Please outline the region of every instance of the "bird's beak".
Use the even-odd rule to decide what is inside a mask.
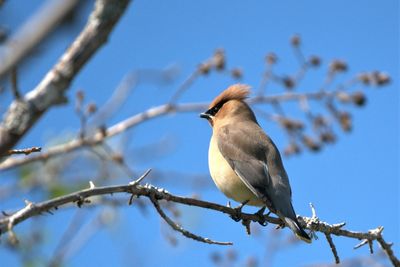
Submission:
[[[208,120],[212,118],[211,117],[209,114],[205,113],[200,113],[200,118],[204,118]]]

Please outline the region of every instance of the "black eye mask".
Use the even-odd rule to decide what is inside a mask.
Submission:
[[[219,103],[210,109],[206,111],[206,115],[207,114],[211,116],[215,116],[223,105],[225,103]]]

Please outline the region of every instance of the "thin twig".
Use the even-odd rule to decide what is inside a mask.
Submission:
[[[312,218],[318,218],[316,212],[316,210],[313,204],[313,203],[310,202],[309,205],[311,209],[312,213]]]
[[[66,252],[73,242],[74,236],[78,234],[78,232],[82,225],[84,221],[84,216],[82,216],[86,214],[81,211],[83,210],[77,210],[74,216],[71,220],[67,228],[64,232],[59,241],[52,255],[49,266],[57,266],[56,262],[57,263],[63,262]]]
[[[208,107],[208,103],[186,103],[184,104],[178,104],[174,105],[166,104],[151,108],[126,119],[102,131],[96,133],[92,136],[84,139],[74,139],[64,144],[52,147],[45,152],[40,154],[25,158],[15,158],[6,160],[0,164],[0,171],[17,167],[29,163],[46,159],[67,153],[72,152],[84,147],[96,146],[105,140],[109,138],[122,133],[129,129],[149,120],[175,113],[199,112],[203,111]],[[328,97],[332,97],[337,92],[319,91],[320,92],[300,93],[289,92],[285,94],[281,94],[265,96],[258,96],[247,100],[251,104],[259,104],[292,101],[299,101],[304,98],[315,100],[319,100]]]
[[[102,216],[101,212],[97,216],[93,218],[79,229],[79,231],[72,236],[64,245],[60,251],[55,251],[59,253],[54,255],[50,262],[49,267],[54,267],[59,266],[63,263],[75,253],[79,252],[80,250],[89,240],[96,233],[103,227]]]
[[[195,240],[201,242],[209,244],[228,245],[233,245],[233,243],[231,242],[223,242],[211,240],[212,239],[202,237],[198,235],[192,233],[187,230],[186,230],[181,226],[176,223],[164,213],[159,204],[157,199],[156,199],[154,195],[150,195],[150,199],[160,216],[175,230],[179,232],[183,235],[187,237]]]
[[[140,69],[131,71],[125,75],[114,90],[112,94],[109,98],[91,117],[88,124],[88,130],[92,130],[93,128],[98,127],[105,124],[107,120],[114,116],[116,113],[123,105],[128,99],[128,97],[132,92],[135,89],[141,84],[145,83],[149,83],[157,85],[163,85],[168,82],[173,81],[178,72],[175,66],[169,66],[160,70],[156,69]]]
[[[377,237],[377,240],[380,245],[382,249],[386,254],[389,258],[393,265],[393,266],[398,267],[400,267],[400,261],[395,255],[392,249],[392,247],[393,243],[388,243],[384,240],[382,236],[381,235]]]
[[[151,167],[150,169],[146,170],[140,177],[132,182],[128,183],[133,186],[140,184],[140,183],[143,179],[147,177],[147,175],[152,171]]]
[[[296,46],[293,47],[293,48],[295,56],[299,64],[299,68],[297,72],[293,75],[295,82],[296,86],[301,80],[305,75],[309,67],[309,65],[303,52],[300,45]]]
[[[353,247],[353,249],[357,249],[369,243],[368,239],[363,239],[360,243]]]
[[[21,97],[19,90],[18,83],[17,69],[15,66],[11,71],[11,89],[15,99],[20,99]]]
[[[171,98],[169,102],[171,105],[175,104],[176,102],[181,96],[194,82],[200,75],[201,74],[197,68],[195,71],[190,74],[186,80],[180,85]]]
[[[330,234],[326,234],[325,232],[325,236],[327,240],[333,254],[335,259],[335,263],[338,264],[340,263],[340,259],[338,255],[336,247],[333,242],[332,238]]]
[[[91,152],[101,159],[105,161],[110,160],[120,166],[123,171],[130,177],[134,177],[134,173],[126,163],[122,155],[117,157],[115,156],[117,155],[110,146],[105,143],[102,143],[98,146],[89,146],[88,149]],[[103,149],[106,153],[100,153],[102,152],[96,150],[95,148],[99,148]]]
[[[258,96],[262,96],[265,95],[266,91],[267,85],[270,80],[272,72],[273,64],[268,63],[266,67],[266,69],[262,76],[262,78],[258,87],[258,91],[257,94]]]
[[[373,254],[374,252],[373,248],[373,244],[371,240],[368,240],[369,250],[370,250],[370,254]]]
[[[41,8],[23,24],[13,35],[8,38],[4,44],[0,45],[0,70],[0,78],[7,73],[13,68],[41,41],[56,27],[58,26],[60,21],[68,15],[71,11],[79,2],[78,0],[73,0],[67,1],[61,0],[51,1],[49,0],[44,3]]]
[[[40,147],[30,147],[32,148],[17,149],[13,149],[8,151],[8,155],[17,154],[23,154],[28,155],[35,152],[40,152],[42,148]]]

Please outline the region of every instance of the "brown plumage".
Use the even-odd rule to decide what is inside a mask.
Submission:
[[[279,216],[286,225],[301,239],[309,243],[311,239],[298,223],[291,201],[291,190],[288,178],[278,150],[273,142],[264,132],[258,124],[253,112],[245,101],[250,92],[248,85],[237,84],[231,86],[214,99],[206,112],[199,115],[209,121],[213,129],[213,134],[210,142],[209,153],[209,162],[210,174],[216,185],[226,196],[242,203],[246,202],[250,205],[267,207]]]
[[[209,108],[228,102],[230,100],[237,100],[241,101],[247,98],[250,93],[250,88],[248,85],[240,84],[236,84],[229,87],[213,100],[209,106]]]

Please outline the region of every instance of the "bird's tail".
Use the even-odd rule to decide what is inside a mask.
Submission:
[[[311,243],[312,241],[309,235],[305,232],[296,219],[293,220],[293,219],[286,217],[284,217],[285,224],[295,233],[296,237],[308,243]]]

